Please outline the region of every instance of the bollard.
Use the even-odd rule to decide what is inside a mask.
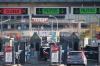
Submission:
[[[61,65],[62,61],[62,45],[60,45],[60,49],[59,53],[60,57],[59,55],[59,61]]]
[[[59,64],[59,59],[60,61],[59,56],[60,58],[59,53],[59,46],[53,43],[50,47],[50,52],[51,60],[51,64],[49,65],[54,66],[58,66]]]

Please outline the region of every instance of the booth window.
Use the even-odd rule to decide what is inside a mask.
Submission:
[[[81,28],[83,28],[84,29],[89,27],[90,26],[86,23],[81,23]]]

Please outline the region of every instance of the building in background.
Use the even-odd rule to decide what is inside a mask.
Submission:
[[[52,32],[70,32],[68,33],[76,32],[80,34],[81,32],[85,32],[89,27],[87,26],[93,23],[94,25],[94,23],[99,25],[100,17],[100,1],[98,0],[0,0],[0,27],[1,31],[0,33],[1,37],[2,35],[15,36],[19,34],[21,36],[27,37],[32,36],[34,32],[36,32],[41,36],[42,33],[42,36],[50,36],[51,33],[50,33],[52,29]],[[7,20],[10,19],[10,20],[5,22],[3,21]],[[58,31],[57,29],[58,26]]]

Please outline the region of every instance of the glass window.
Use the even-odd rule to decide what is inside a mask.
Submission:
[[[78,24],[77,23],[73,23],[73,28],[77,28],[78,26]]]
[[[73,55],[78,55],[78,56],[82,53],[80,52],[71,52],[68,54]]]
[[[86,23],[81,23],[81,28],[88,28],[90,26]]]
[[[63,25],[59,25],[59,28],[63,28],[64,26]]]
[[[26,29],[29,29],[29,24],[26,24]]]
[[[11,29],[14,29],[14,24],[11,24]]]
[[[21,24],[21,26],[22,30],[26,30],[26,24],[22,23],[24,24]]]
[[[29,28],[29,24],[26,24],[26,27]]]
[[[38,28],[38,25],[32,25],[33,28]]]
[[[16,29],[20,30],[21,28],[21,24],[16,24]]]
[[[28,19],[29,19],[29,18],[28,14],[27,16],[23,16],[23,18]]]
[[[14,19],[14,16],[11,16],[11,19]]]
[[[16,19],[21,19],[21,16],[17,16]]]
[[[9,16],[3,16],[3,19],[9,19]]]
[[[25,30],[29,29],[29,25],[27,24],[20,24],[22,23],[16,25],[16,29],[21,30]]]
[[[7,24],[3,24],[3,30],[5,30],[9,27],[8,26]]]

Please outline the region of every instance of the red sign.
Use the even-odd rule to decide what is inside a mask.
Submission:
[[[24,14],[28,14],[28,9],[26,8],[0,8],[0,14],[7,15],[19,15]]]
[[[35,24],[47,24],[48,22],[48,18],[32,18],[32,23]]]
[[[5,52],[12,52],[12,46],[5,46]]]
[[[51,45],[51,50],[52,52],[56,52],[60,50],[59,49],[58,45]]]

